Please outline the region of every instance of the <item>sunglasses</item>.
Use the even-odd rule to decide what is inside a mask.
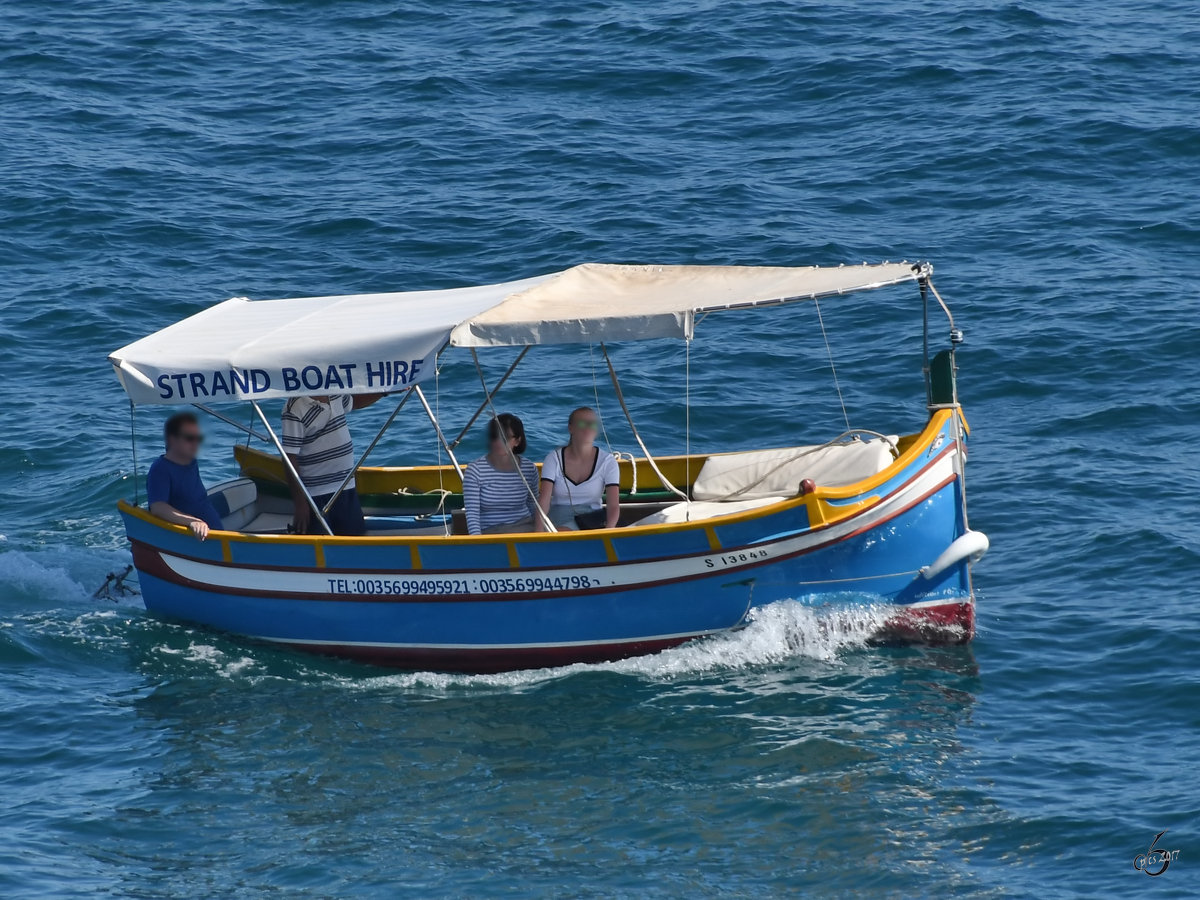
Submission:
[[[181,433],[177,436],[182,440],[191,443],[200,444],[203,442],[204,438],[200,433]]]
[[[574,427],[582,428],[595,431],[598,430],[599,424],[598,420],[578,420],[574,423]]]

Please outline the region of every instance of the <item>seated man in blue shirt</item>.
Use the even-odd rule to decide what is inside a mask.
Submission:
[[[203,439],[196,416],[189,412],[180,412],[169,417],[164,426],[166,452],[151,464],[146,483],[148,504],[151,514],[175,524],[186,526],[196,538],[202,541],[207,537],[210,528],[218,529],[222,527],[221,518],[210,500],[200,477],[196,456]]]

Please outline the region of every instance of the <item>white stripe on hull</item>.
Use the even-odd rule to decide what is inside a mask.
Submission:
[[[163,561],[179,576],[214,589],[228,588],[242,591],[314,596],[347,595],[409,596],[470,595],[493,596],[506,593],[559,595],[571,591],[635,589],[647,584],[760,568],[773,560],[841,540],[855,532],[883,522],[900,509],[953,474],[955,450],[938,459],[930,469],[874,507],[824,529],[777,540],[671,559],[580,565],[554,569],[501,569],[490,571],[457,572],[452,570],[397,571],[394,575],[375,572],[286,571],[237,567],[179,557],[160,550]],[[810,584],[837,583],[911,574],[917,575],[917,567],[910,572],[882,573]]]

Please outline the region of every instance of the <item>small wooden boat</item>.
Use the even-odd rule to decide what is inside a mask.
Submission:
[[[954,352],[962,336],[932,283],[929,264],[886,263],[828,268],[585,265],[523,281],[453,290],[263,301],[228,300],[117,351],[109,357],[132,402],[209,405],[220,401],[251,402],[276,452],[237,447],[242,477],[210,489],[225,526],[203,543],[128,501],[119,503],[148,611],[261,641],[395,667],[480,672],[606,660],[648,653],[742,626],[753,608],[788,599],[816,605],[877,602],[891,611],[880,640],[963,642],[975,634],[971,565],[988,549],[986,536],[968,527],[963,475],[968,428],[957,397]],[[918,434],[848,431],[818,445],[667,457],[643,455],[621,460],[622,517],[616,528],[591,531],[474,536],[458,533],[462,470],[420,386],[447,348],[468,347],[477,367],[480,347],[577,343],[605,343],[650,338],[691,339],[698,319],[709,312],[813,301],[907,282],[917,285],[924,305],[927,425]],[[288,462],[260,402],[304,394],[377,392],[383,389],[419,398],[451,462],[446,466],[358,467],[356,480],[370,529],[365,537],[290,534],[292,504],[287,487]],[[950,318],[950,345],[930,358],[928,321],[933,302]],[[516,362],[478,407],[482,415]],[[615,389],[628,416],[616,372],[608,362]]]

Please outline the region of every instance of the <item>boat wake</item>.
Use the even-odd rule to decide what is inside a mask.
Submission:
[[[668,681],[808,659],[834,663],[842,651],[866,646],[895,610],[864,598],[835,605],[812,606],[798,601],[783,601],[752,611],[746,627],[651,655],[610,662],[482,675],[423,672],[394,673],[289,654],[290,661],[280,671],[279,660],[265,657],[264,649],[190,627],[127,615],[132,607],[141,608],[137,597],[116,602],[95,600],[85,583],[95,580],[97,553],[55,554],[53,560],[36,553],[11,551],[0,554],[0,583],[4,583],[12,617],[0,616],[0,631],[19,626],[46,637],[76,638],[94,651],[151,637],[153,656],[173,667],[179,666],[232,679],[294,679],[332,682],[350,689],[391,689],[426,691],[481,689],[521,690],[579,675],[608,673],[651,681]],[[104,554],[104,562],[116,565],[125,559],[121,553]]]
[[[32,600],[40,604],[47,602],[61,603],[63,599],[86,599],[91,593],[84,586],[74,569],[95,570],[95,556],[82,554],[79,560],[64,559],[61,554],[55,554],[53,561],[41,559],[46,554],[33,554],[18,550],[0,553],[0,583],[4,588],[6,604],[24,607]],[[72,560],[82,565],[71,566]]]
[[[228,678],[261,673],[261,663],[250,655],[234,654],[207,643],[192,641],[185,647],[179,647],[160,645],[155,648],[158,654],[168,657],[176,657],[188,664],[201,666]]]
[[[386,685],[402,689],[504,688],[522,689],[585,673],[611,673],[656,681],[701,676],[804,659],[835,662],[842,651],[866,646],[895,611],[883,604],[865,602],[845,605],[816,607],[795,601],[782,601],[752,611],[747,625],[743,629],[696,641],[652,655],[598,664],[576,664],[563,667],[481,675],[422,672],[385,675],[368,679],[346,679],[346,687],[374,689]]]
[[[352,690],[397,690],[423,693],[462,690],[525,690],[572,677],[591,674],[610,674],[661,682],[712,675],[806,659],[835,664],[841,652],[866,646],[892,613],[887,606],[865,602],[850,605],[814,607],[795,601],[784,601],[753,611],[747,625],[737,631],[699,640],[652,655],[596,664],[583,664],[482,675],[428,672],[393,673],[348,662],[321,659],[237,643],[232,637],[206,638],[206,632],[186,626],[161,623],[158,627],[172,630],[172,641],[157,642],[153,652],[159,662],[174,660],[170,666],[181,666],[230,679],[254,681],[298,680],[330,683]],[[280,671],[281,658],[267,659],[263,652],[288,658],[287,671]]]
[[[117,652],[129,647],[131,636],[144,618],[137,596],[119,600],[94,598],[98,570],[121,569],[128,560],[127,551],[103,551],[87,548],[71,548],[52,551],[11,550],[0,553],[0,662],[54,660],[57,666],[68,660],[104,664],[107,660],[123,666],[125,657]]]

